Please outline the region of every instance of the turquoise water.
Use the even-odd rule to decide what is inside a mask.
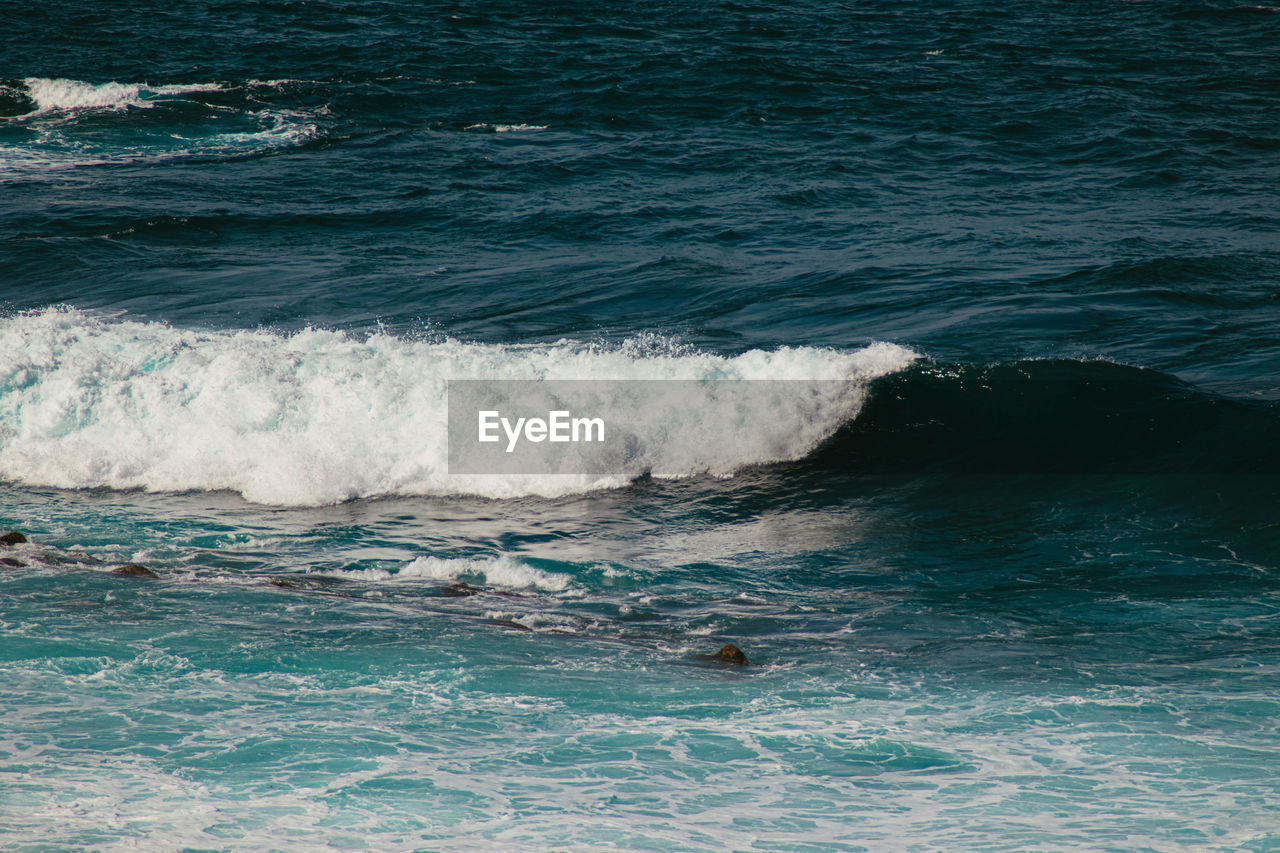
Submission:
[[[1276,133],[1280,12],[1244,3],[1101,4],[894,3],[441,5],[237,0],[116,12],[72,1],[14,11],[0,48],[0,527],[28,537],[0,554],[0,846],[3,850],[1279,850],[1280,531]],[[836,379],[847,383],[852,416],[833,424],[762,401],[711,427],[689,410],[646,447],[647,470],[593,481],[499,475],[461,480],[447,471],[446,390],[449,379]],[[795,436],[761,451],[753,427]],[[735,667],[713,657],[731,642],[751,661]],[[115,574],[134,562],[157,578]]]
[[[1063,480],[1054,491],[989,479],[966,486],[972,507],[957,513],[954,485],[880,482],[835,507],[763,474],[755,483],[645,487],[549,502],[391,499],[307,510],[257,509],[232,496],[25,492],[18,510],[42,520],[42,544],[12,549],[39,567],[3,576],[6,839],[16,849],[66,846],[225,849],[453,849],[620,846],[629,849],[871,849],[917,846],[1124,849],[1270,849],[1274,798],[1276,593],[1264,566],[1207,543],[1170,556],[1167,515],[1097,521],[1096,504],[1134,500],[1151,484]],[[727,639],[741,643],[754,664],[734,669],[699,658]],[[107,568],[137,558],[163,571],[161,581],[112,576]],[[444,594],[455,577],[491,591],[463,598]]]

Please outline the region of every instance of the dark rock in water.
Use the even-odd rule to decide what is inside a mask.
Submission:
[[[533,629],[525,625],[510,619],[494,619],[493,623],[509,629],[524,632],[532,632]]]
[[[26,567],[27,564],[19,560],[12,558],[0,558],[0,564],[18,568]]]
[[[737,665],[745,665],[749,663],[748,659],[742,651],[734,644],[725,644],[713,657],[717,660]]]
[[[455,582],[441,590],[441,595],[448,597],[463,597],[475,595],[485,591],[472,586],[464,582]]]
[[[0,536],[0,545],[9,546],[19,544],[23,544],[28,542],[27,538],[21,533],[17,531],[10,531]]]
[[[136,577],[158,578],[156,574],[142,565],[130,563],[113,570],[113,574]]]
[[[277,587],[289,589],[294,589],[299,588],[299,585],[288,579],[280,577],[270,579],[270,584]]]

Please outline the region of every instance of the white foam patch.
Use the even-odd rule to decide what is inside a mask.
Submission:
[[[154,99],[168,96],[221,90],[223,85],[216,83],[153,86],[143,83],[125,83],[111,82],[96,84],[71,79],[30,77],[23,81],[30,97],[37,106],[37,112],[85,109],[106,109],[119,110],[130,106],[149,107]]]
[[[524,132],[528,132],[539,131],[548,129],[548,125],[514,124],[492,124],[483,123],[467,126],[464,130],[472,130],[491,131],[495,133]]]
[[[366,581],[398,581],[423,579],[444,582],[470,580],[508,588],[535,588],[547,591],[562,591],[569,587],[570,578],[565,575],[545,572],[524,563],[509,555],[504,554],[493,558],[468,559],[458,558],[418,557],[394,571],[378,569],[337,570],[323,574]]]
[[[571,619],[562,615],[536,612],[528,613],[500,610],[488,610],[483,614],[486,619],[500,622],[517,624],[535,631],[550,629],[556,631],[572,633],[579,633],[579,626]]]
[[[264,79],[254,79],[245,80],[245,87],[269,88],[276,89],[291,85],[315,84],[320,81],[292,78]]]
[[[287,335],[268,331],[194,331],[162,324],[104,317],[66,306],[0,317],[0,479],[63,488],[105,487],[159,491],[232,490],[255,502],[279,505],[323,505],[367,496],[472,494],[497,498],[562,495],[623,485],[647,469],[656,478],[673,479],[708,474],[727,476],[747,465],[801,458],[857,413],[871,379],[902,369],[917,356],[901,347],[881,342],[853,352],[807,347],[755,350],[733,357],[642,344],[606,347],[568,340],[542,346],[419,341],[379,333],[365,337],[311,328]],[[647,444],[634,469],[607,476],[552,474],[448,474],[446,389],[449,379],[477,379],[837,379],[845,391],[828,405],[779,410],[777,398],[765,395],[733,423],[718,424],[714,436],[700,430],[706,413],[690,410],[687,424],[635,424]]]

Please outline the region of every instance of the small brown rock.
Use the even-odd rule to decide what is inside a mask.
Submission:
[[[748,659],[742,651],[734,644],[725,644],[714,656],[715,659],[737,665],[744,665],[749,663]]]
[[[465,597],[478,594],[483,591],[464,582],[456,582],[449,585],[442,590],[441,595],[448,597]]]
[[[141,565],[130,563],[113,570],[112,574],[135,577],[157,578],[158,576],[149,569]]]
[[[26,567],[27,564],[14,558],[0,558],[0,564],[18,568]]]
[[[23,544],[28,542],[27,538],[20,532],[14,530],[6,533],[0,536],[0,545],[9,546],[19,544]]]

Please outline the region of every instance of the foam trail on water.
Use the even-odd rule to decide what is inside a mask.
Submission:
[[[645,469],[662,478],[731,473],[742,466],[801,457],[856,413],[869,381],[907,366],[916,356],[902,347],[881,343],[851,352],[805,347],[755,350],[733,357],[697,352],[664,351],[643,340],[612,349],[569,340],[547,345],[507,345],[417,341],[379,333],[362,338],[335,331],[308,329],[291,334],[262,331],[194,331],[158,323],[106,318],[67,306],[0,318],[0,479],[65,488],[105,487],[156,490],[234,490],[253,502],[282,505],[319,505],[375,495],[475,494],[492,497],[549,496],[620,486]],[[703,432],[696,441],[674,438],[663,444],[667,423],[648,424],[652,440],[638,469],[610,476],[521,474],[452,476],[448,473],[446,391],[448,379],[841,379],[849,389],[841,406],[819,411],[781,411],[768,399],[725,432],[749,440],[759,423],[768,441],[726,441]]]
[[[516,124],[488,124],[482,123],[466,126],[464,130],[472,131],[470,130],[491,131],[495,133],[526,132],[539,131],[548,129],[548,125],[535,125],[518,123]]]

